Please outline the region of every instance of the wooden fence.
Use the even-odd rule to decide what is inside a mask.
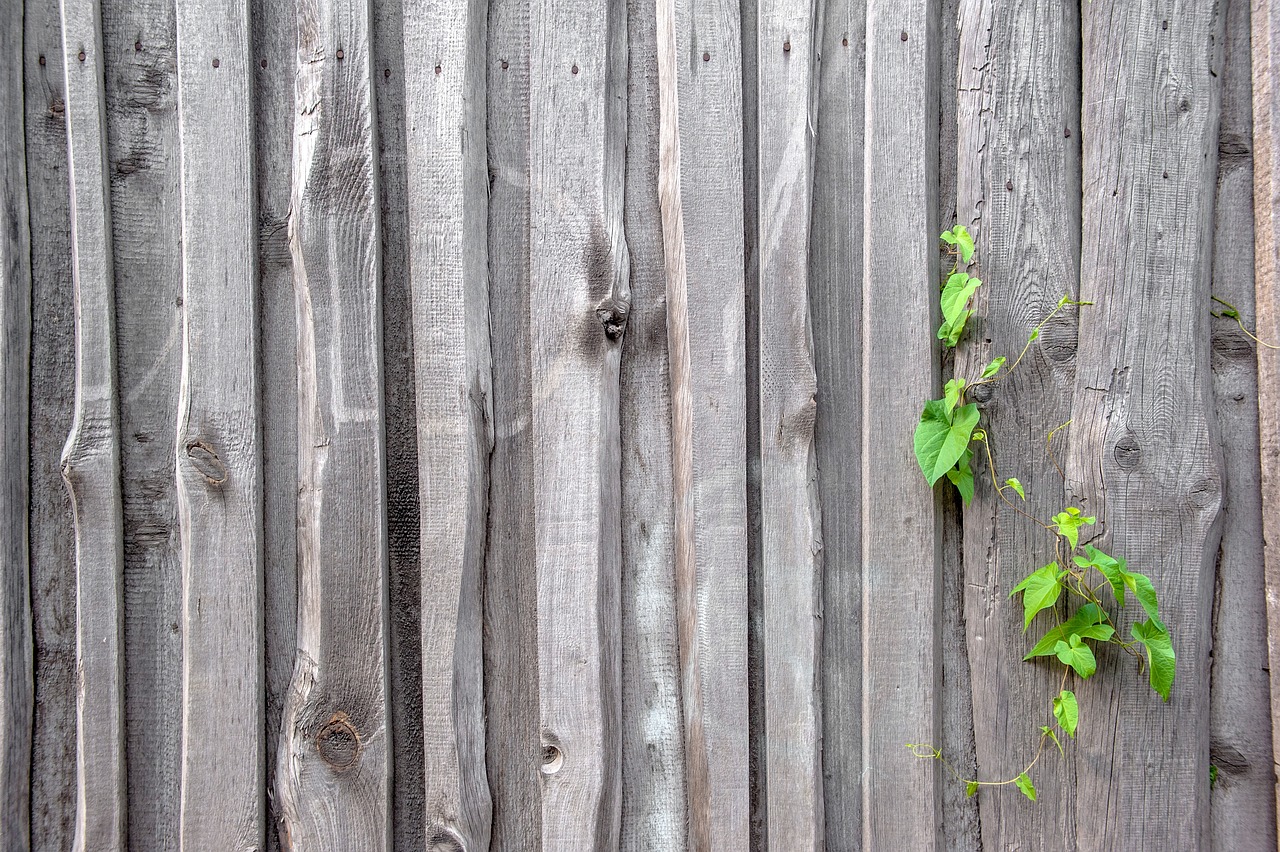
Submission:
[[[0,836],[3,850],[565,850],[1275,849],[1276,781],[1268,659],[1280,654],[1280,580],[1280,495],[1280,359],[1212,310],[1227,299],[1264,340],[1280,341],[1280,86],[1280,1],[986,0],[292,0],[5,0],[0,39]],[[1154,579],[1174,635],[1180,668],[1170,703],[1161,703],[1129,660],[1103,654],[1099,678],[1080,684],[1080,737],[1036,765],[1037,803],[1006,787],[968,797],[940,763],[911,757],[906,742],[938,743],[961,773],[1005,777],[1026,764],[1059,683],[1055,670],[1030,663],[1013,586],[1050,548],[998,504],[985,473],[970,507],[922,482],[910,441],[922,405],[946,378],[1015,351],[1063,293],[1096,303],[1050,322],[1017,373],[981,402],[1006,475],[1018,475],[1039,515],[1075,503],[1100,516],[1094,535]],[[983,286],[972,331],[953,359],[935,340],[939,232],[956,220],[976,233]],[[1046,453],[1046,433],[1070,419],[1056,441],[1063,477]]]

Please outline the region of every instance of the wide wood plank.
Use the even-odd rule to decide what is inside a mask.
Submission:
[[[542,771],[542,842],[545,850],[610,850],[618,845],[620,800],[620,555],[618,396],[620,342],[629,309],[629,263],[622,219],[626,114],[625,91],[626,24],[623,0],[539,0],[531,5],[530,138],[530,333],[532,348],[533,497],[536,558]]]
[[[0,128],[0,227],[0,326],[4,336],[0,349],[0,494],[0,800],[0,843],[13,849],[29,846],[33,700],[33,669],[27,510],[29,491],[29,366],[31,335],[31,264],[23,102],[23,14],[12,9],[0,29],[0,113],[6,117]]]
[[[408,74],[405,84],[407,199],[410,209],[421,211],[410,228],[408,262],[416,389],[421,551],[421,633],[426,842],[429,848],[489,849],[491,800],[486,779],[481,637],[481,578],[485,548],[489,456],[492,446],[491,382],[486,232],[487,173],[484,140],[485,97],[484,35],[487,7],[484,0],[457,0],[444,4],[408,2],[404,11],[404,51],[434,60],[434,74]]]
[[[882,531],[862,538],[864,671],[862,706],[864,785],[863,848],[926,849],[940,846],[940,806],[936,763],[914,759],[903,743],[936,741],[940,733],[937,613],[941,595],[938,513],[935,498],[922,478],[912,450],[912,435],[924,401],[938,395],[935,283],[939,272],[936,232],[936,98],[937,11],[929,4],[870,1],[867,6],[863,281],[875,283],[863,288],[863,477],[876,488],[862,503],[862,529]]]
[[[74,420],[63,454],[63,476],[69,489],[75,519],[77,619],[77,759],[76,848],[124,849],[126,833],[122,625],[123,538],[114,332],[115,312],[106,162],[105,113],[102,71],[102,43],[97,2],[63,2],[63,37],[66,74],[68,142],[73,205],[71,210],[76,332],[76,404]]]
[[[183,603],[183,703],[181,845],[189,850],[261,848],[265,829],[263,690],[262,470],[259,438],[257,352],[257,243],[253,154],[250,33],[247,3],[231,1],[207,6],[181,6],[177,13],[179,121],[182,158],[183,346],[181,391],[178,405],[177,496],[182,539]]]
[[[1079,156],[1078,97],[1079,28],[1076,9],[1043,0],[1005,4],[962,0],[959,17],[957,220],[976,236],[976,265],[969,271],[985,282],[976,297],[977,314],[957,354],[955,374],[974,381],[993,357],[1016,358],[1033,327],[1052,312],[1063,295],[1075,297],[1078,287]],[[1040,725],[1052,722],[1052,699],[1059,691],[1059,671],[1020,662],[1033,637],[1023,631],[1021,602],[1008,593],[1023,577],[1054,558],[1054,537],[1007,507],[992,487],[989,474],[979,473],[975,499],[963,514],[964,625],[969,667],[977,778],[1000,781],[1017,776],[1036,754]],[[1046,451],[1046,435],[1071,417],[1076,328],[1074,309],[1046,326],[1036,345],[1009,378],[974,390],[991,442],[999,479],[1018,477],[1026,489],[1025,511],[1047,520],[1066,506],[1065,484]],[[1019,843],[1049,850],[1073,843],[1073,765],[1051,749],[1030,774],[1041,795],[1032,809],[1014,788],[990,788],[978,794],[983,847],[1000,848]],[[979,446],[974,468],[985,472],[989,465]],[[943,783],[964,787],[949,776]]]
[[[344,0],[299,3],[292,205],[290,215],[298,341],[299,559],[298,647],[278,758],[277,794],[281,803],[283,844],[289,848],[357,848],[379,850],[389,848],[391,763],[387,699],[387,548],[385,506],[378,197],[376,191],[368,4]]]
[[[765,774],[770,848],[820,849],[823,841],[820,690],[818,659],[821,642],[821,532],[813,441],[817,388],[809,323],[808,264],[813,145],[820,31],[808,5],[761,1],[756,21],[757,139],[758,218],[756,247],[759,272],[759,397],[762,625],[764,676]]]
[[[1176,648],[1178,672],[1170,703],[1163,705],[1131,659],[1121,654],[1102,654],[1097,680],[1079,688],[1080,712],[1076,793],[1077,843],[1083,848],[1200,848],[1208,842],[1209,702],[1208,662],[1214,566],[1219,537],[1223,479],[1212,413],[1209,362],[1209,294],[1219,103],[1221,8],[1197,3],[1134,3],[1122,7],[1082,6],[1083,214],[1080,297],[1096,303],[1081,319],[1075,395],[1067,465],[1068,489],[1099,522],[1090,532],[1098,545],[1151,577]],[[1158,796],[1149,787],[1151,778],[1161,779]],[[1131,616],[1118,625],[1127,638]]]

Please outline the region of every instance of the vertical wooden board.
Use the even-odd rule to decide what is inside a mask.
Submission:
[[[976,313],[957,354],[955,375],[974,382],[991,359],[1004,355],[1011,366],[1035,326],[1053,312],[1061,296],[1076,297],[1079,265],[1077,232],[1080,210],[1074,188],[1079,167],[1078,96],[1079,31],[1076,7],[1038,0],[1009,4],[963,0],[959,17],[957,222],[973,232],[978,249],[969,271],[984,281],[975,299]],[[977,774],[984,781],[1014,778],[1032,761],[1041,742],[1040,725],[1053,724],[1052,700],[1061,687],[1060,668],[1019,662],[1031,645],[1054,621],[1044,614],[1024,633],[1021,601],[1009,593],[1025,576],[1054,558],[1055,537],[1005,503],[992,487],[989,462],[981,445],[976,445],[977,494],[963,516],[964,608]],[[1016,476],[1025,487],[1025,502],[1006,491],[1018,508],[1046,521],[1065,507],[1064,483],[1045,447],[1049,432],[1070,419],[1076,335],[1075,308],[1051,321],[1014,372],[972,391],[983,415],[999,481]],[[1055,849],[1075,841],[1073,766],[1050,748],[1030,774],[1041,795],[1034,808],[1012,787],[985,789],[978,795],[983,846],[997,848],[1013,844]]]
[[[487,768],[493,806],[492,852],[536,852],[541,849],[539,679],[537,596],[535,563],[530,264],[531,179],[530,166],[530,7],[526,2],[492,1],[488,21],[487,147],[490,179],[488,245],[492,336],[494,445],[490,469],[490,491],[484,598],[484,668],[487,727]]]
[[[252,58],[248,3],[230,1],[206,6],[179,5],[176,19],[182,188],[183,306],[183,360],[178,408],[177,499],[182,540],[183,636],[183,715],[180,840],[183,849],[261,849],[265,831],[263,631],[263,523],[257,349],[257,235],[253,155]]]
[[[1254,215],[1256,314],[1258,337],[1273,342],[1280,341],[1280,286],[1276,285],[1280,270],[1280,107],[1280,88],[1275,77],[1280,71],[1280,4],[1266,0],[1253,0],[1251,7]],[[1267,609],[1271,713],[1272,721],[1280,717],[1280,543],[1280,449],[1280,352],[1265,348],[1257,352],[1261,492],[1264,566]],[[1273,768],[1280,767],[1280,737],[1273,737]],[[1280,804],[1280,785],[1275,790]]]
[[[625,6],[621,0],[538,0],[531,6],[530,75],[530,322],[532,353],[533,496],[536,556],[542,772],[542,844],[547,850],[613,849],[618,845],[620,797],[620,521],[618,409],[619,350],[629,308],[629,261],[623,229],[626,37]]]
[[[1217,75],[1222,28],[1219,9],[1213,5],[1137,3],[1122,7],[1083,6],[1083,217],[1080,296],[1096,304],[1081,320],[1067,469],[1068,489],[1097,520],[1094,543],[1151,577],[1177,653],[1178,674],[1169,705],[1163,705],[1130,659],[1103,654],[1096,681],[1079,690],[1081,724],[1077,741],[1077,841],[1082,848],[1174,848],[1203,846],[1208,840],[1208,659],[1214,559],[1218,546],[1222,482],[1211,403],[1209,360],[1209,285],[1219,104]],[[1131,617],[1125,616],[1117,628],[1128,639]]]
[[[623,342],[620,369],[621,514],[622,522],[622,791],[620,849],[629,851],[687,849],[686,766],[682,714],[673,517],[671,407],[667,344],[668,306],[664,268],[662,215],[659,204],[659,36],[657,6],[652,0],[628,2],[628,109],[625,226],[631,262],[631,309]]]
[[[61,450],[71,427],[74,409],[74,314],[71,264],[68,165],[60,4],[54,0],[33,0],[24,5],[24,40],[26,164],[31,246],[32,304],[31,354],[29,547],[34,668],[34,705],[30,787],[31,845],[32,850],[65,850],[73,845],[76,804],[76,739],[74,735],[77,683],[75,673],[75,598],[74,527],[69,498],[59,470]]]
[[[823,841],[819,656],[821,637],[821,533],[813,440],[817,388],[810,329],[808,263],[818,59],[821,31],[813,10],[806,4],[766,1],[759,4],[756,23],[758,220],[756,245],[759,281],[759,397],[762,626],[767,836],[770,849],[820,849]]]
[[[1217,562],[1210,684],[1210,764],[1218,769],[1210,794],[1211,846],[1219,849],[1276,847],[1275,785],[1267,662],[1262,523],[1258,457],[1258,393],[1255,345],[1235,321],[1222,317],[1213,320],[1211,343],[1215,410],[1222,436],[1225,477],[1223,535]],[[1249,327],[1253,327],[1254,251],[1252,227],[1251,102],[1249,6],[1241,0],[1226,5],[1226,53],[1222,83],[1222,112],[1218,140],[1218,163],[1213,265],[1213,295],[1237,306]]]
[[[76,849],[123,849],[126,839],[122,618],[123,524],[120,490],[120,440],[117,416],[113,282],[107,176],[102,47],[98,2],[66,0],[62,5],[69,174],[71,189],[72,269],[75,292],[76,374],[75,415],[62,458],[62,473],[70,494],[75,526],[76,585],[77,755]]]
[[[391,766],[386,655],[388,605],[382,383],[379,233],[368,3],[341,0],[299,3],[293,177],[290,229],[297,308],[299,387],[299,586],[298,647],[277,766],[283,844],[295,848],[359,848],[383,851],[390,845],[390,792]]]
[[[921,477],[912,449],[912,435],[924,401],[937,395],[934,283],[938,280],[936,206],[936,82],[937,12],[927,3],[893,4],[873,0],[867,5],[865,117],[863,281],[876,283],[863,288],[863,410],[862,459],[864,480],[875,484],[874,498],[863,499],[862,529],[876,532],[862,537],[864,673],[862,707],[864,783],[863,848],[937,848],[941,840],[938,780],[936,764],[914,759],[903,743],[936,741],[940,732],[937,612],[941,597],[939,537],[936,500]]]
[[[410,231],[408,261],[416,386],[421,540],[422,702],[425,768],[426,842],[430,848],[489,849],[491,802],[486,775],[482,693],[481,584],[485,546],[489,456],[492,446],[491,385],[486,237],[487,181],[484,136],[485,99],[484,50],[487,8],[483,0],[458,0],[443,4],[409,2],[404,10],[404,51],[434,65],[434,73],[407,74],[405,103],[407,198],[410,209],[421,211]]]
[[[823,551],[821,672],[823,800],[826,848],[841,851],[862,834],[862,672],[861,467],[862,392],[861,379],[863,208],[863,137],[866,0],[828,0],[823,9],[818,121],[821,131],[815,140],[809,299],[818,394],[814,441],[817,460]]]
[[[0,325],[5,337],[0,347],[0,476],[4,480],[0,498],[0,786],[0,840],[6,847],[23,848],[29,846],[33,700],[33,665],[27,505],[29,493],[29,368],[31,333],[31,264],[23,102],[23,63],[24,19],[20,10],[13,8],[0,28],[0,113],[5,116],[1,129],[3,152],[0,164]]]

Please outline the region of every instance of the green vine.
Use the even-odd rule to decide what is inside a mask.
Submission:
[[[1038,794],[1030,775],[1051,743],[1065,755],[1061,733],[1074,740],[1079,720],[1077,695],[1069,688],[1073,676],[1084,681],[1096,675],[1098,646],[1115,645],[1148,670],[1150,686],[1167,702],[1175,676],[1175,656],[1168,626],[1159,618],[1155,588],[1148,576],[1129,570],[1125,561],[1079,541],[1081,530],[1098,520],[1069,505],[1045,522],[1025,507],[1026,495],[1019,478],[998,479],[991,432],[982,425],[978,403],[966,401],[969,393],[980,385],[997,385],[1016,370],[1046,325],[1066,309],[1092,304],[1062,296],[1053,310],[1032,329],[1025,345],[1006,370],[1007,358],[998,357],[989,362],[975,379],[953,378],[945,383],[943,398],[926,402],[914,436],[915,455],[930,487],[945,477],[955,487],[967,506],[975,494],[974,457],[981,451],[995,493],[1005,507],[1042,528],[1053,540],[1054,560],[1028,574],[1009,594],[1022,596],[1024,633],[1040,615],[1042,624],[1052,617],[1051,625],[1024,655],[1024,662],[1045,656],[1064,666],[1057,693],[1052,702],[1052,721],[1040,726],[1037,747],[1023,770],[1014,777],[997,780],[966,778],[932,744],[907,744],[916,757],[941,761],[972,797],[982,787],[1015,786],[1033,802]],[[954,262],[940,293],[942,323],[936,334],[946,348],[957,346],[974,311],[970,301],[983,282],[967,272],[976,249],[967,228],[957,225],[940,236]],[[1109,591],[1112,601],[1123,609],[1130,593],[1148,616],[1130,626],[1131,641],[1123,640],[1102,593]],[[1069,425],[1069,420],[1046,435],[1047,454],[1060,475],[1063,471],[1051,452],[1053,436]]]

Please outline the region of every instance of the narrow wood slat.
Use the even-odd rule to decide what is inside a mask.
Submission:
[[[975,297],[976,313],[956,358],[955,374],[974,382],[991,359],[1004,355],[1011,366],[1034,326],[1053,311],[1062,295],[1076,296],[1079,277],[1079,27],[1076,7],[1040,0],[1007,4],[962,0],[959,16],[957,222],[971,229],[977,243],[976,263],[968,271],[985,281]],[[963,515],[964,614],[977,766],[966,769],[985,781],[1015,778],[1035,756],[1041,725],[1052,724],[1052,699],[1060,689],[1059,669],[1018,662],[1054,620],[1046,613],[1024,632],[1021,601],[1008,593],[1024,576],[1054,559],[1054,536],[1006,506],[992,486],[983,445],[975,445],[976,496]],[[972,393],[982,410],[999,481],[1016,476],[1025,488],[1026,502],[1007,492],[1029,514],[1047,520],[1066,506],[1065,484],[1046,448],[1047,434],[1071,417],[1077,313],[1074,309],[1050,322],[1014,373]],[[1000,849],[1035,837],[1049,848],[1071,843],[1076,830],[1071,795],[1074,751],[1063,761],[1055,751],[1046,753],[1031,775],[1041,795],[1032,809],[1013,787],[985,789],[978,795],[983,846]],[[1038,49],[1026,50],[1033,33]]]
[[[724,462],[746,457],[743,241],[740,19],[737,4],[717,3],[694,7],[671,0],[658,0],[657,7],[657,56],[660,110],[659,191],[662,215],[672,428],[675,582],[690,849],[744,849],[748,842],[747,589],[742,567],[746,560],[746,480],[743,466]]]
[[[428,848],[489,850],[491,801],[486,777],[481,637],[481,578],[485,548],[489,455],[493,444],[487,262],[487,173],[484,141],[485,89],[483,35],[487,9],[484,0],[458,0],[445,4],[409,2],[404,11],[404,53],[434,62],[434,72],[406,75],[407,199],[410,209],[420,211],[410,230],[408,253],[416,388],[421,540],[422,702],[425,769],[426,841]]]
[[[876,532],[862,538],[864,672],[862,702],[863,758],[863,847],[869,849],[927,849],[940,847],[940,806],[937,765],[913,758],[905,742],[936,742],[940,733],[939,698],[938,615],[941,593],[938,509],[913,455],[912,436],[924,400],[937,396],[936,288],[939,270],[936,236],[936,89],[937,11],[927,2],[893,3],[873,0],[867,4],[864,181],[863,343],[863,476],[875,488],[862,499],[862,529]]]
[[[30,843],[30,809],[33,702],[34,691],[28,543],[29,451],[29,365],[31,337],[31,264],[23,105],[23,14],[13,8],[0,28],[0,112],[6,117],[0,128],[0,288],[0,406],[0,598],[0,827],[0,845],[25,849]]]
[[[126,835],[122,615],[123,529],[120,489],[120,458],[116,392],[114,282],[106,160],[103,61],[99,3],[65,0],[62,6],[68,148],[72,197],[71,221],[76,320],[76,411],[63,456],[63,476],[70,492],[75,519],[77,594],[77,665],[80,686],[77,698],[77,787],[75,848],[124,849]]]
[[[629,263],[622,220],[625,128],[625,5],[621,0],[556,2],[539,0],[531,6],[530,77],[530,319],[532,358],[533,491],[536,559],[542,767],[542,841],[544,850],[610,850],[618,844],[620,799],[620,522],[618,409],[619,353],[629,307]]]
[[[1270,342],[1280,341],[1280,234],[1280,87],[1276,80],[1280,70],[1280,4],[1268,0],[1253,0],[1251,22],[1253,133],[1253,202],[1257,336]],[[1260,443],[1262,515],[1268,631],[1271,720],[1280,719],[1280,352],[1262,347],[1258,352],[1258,412]],[[1280,768],[1280,736],[1273,736],[1273,765]],[[1280,782],[1276,786],[1277,814],[1280,821]]]
[[[1076,793],[1078,845],[1082,848],[1201,848],[1208,840],[1208,662],[1214,566],[1220,531],[1222,473],[1210,403],[1209,341],[1211,256],[1219,103],[1219,56],[1210,46],[1222,42],[1220,7],[1196,3],[1140,4],[1110,8],[1082,6],[1083,200],[1081,298],[1096,303],[1081,319],[1075,393],[1067,463],[1068,489],[1099,522],[1088,532],[1101,547],[1152,578],[1176,650],[1178,673],[1169,705],[1162,704],[1132,660],[1120,654],[1103,654],[1095,681],[1077,689],[1080,707]],[[1117,626],[1127,640],[1132,619],[1127,613]],[[1151,778],[1160,778],[1159,795],[1152,795]]]
[[[767,800],[767,832],[769,848],[821,849],[823,841],[820,686],[818,660],[821,643],[821,531],[813,440],[817,388],[810,331],[808,266],[813,150],[820,31],[809,5],[766,0],[759,5],[756,24],[758,213],[756,245],[759,271],[759,415],[763,655],[764,669],[765,785]]]
[[[264,841],[265,803],[263,748],[263,584],[262,471],[259,445],[257,351],[257,232],[252,140],[251,61],[248,3],[231,0],[209,5],[180,5],[177,11],[179,121],[182,157],[183,351],[176,464],[178,512],[182,535],[183,603],[183,719],[180,830],[183,849],[260,849]]]
[[[389,848],[391,763],[386,655],[388,610],[383,419],[378,199],[373,131],[369,5],[348,0],[311,0],[296,6],[298,38],[292,199],[289,228],[293,260],[297,328],[299,485],[298,520],[299,599],[296,665],[286,706],[276,773],[285,848],[355,848],[379,850]]]

